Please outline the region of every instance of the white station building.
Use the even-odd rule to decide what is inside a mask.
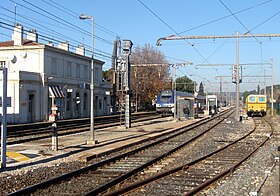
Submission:
[[[38,43],[38,36],[36,31],[29,32],[26,39],[23,38],[23,27],[20,25],[16,25],[12,37],[12,41],[0,42],[0,58],[8,58],[12,56],[16,56],[16,63],[9,62],[6,66],[8,69],[8,82],[7,94],[9,105],[7,109],[7,122],[12,124],[15,123],[25,123],[43,121],[48,121],[53,102],[58,108],[58,119],[82,118],[90,116],[90,94],[91,58],[85,55],[85,48],[81,46],[77,47],[75,52],[69,51],[69,45],[67,42],[59,43],[56,48],[53,43],[45,44]],[[102,67],[104,62],[94,59],[94,116],[110,115],[110,95],[111,85],[103,80],[102,75]],[[0,71],[0,97],[2,94],[2,82],[3,80],[2,71]],[[1,112],[3,107],[0,105]]]

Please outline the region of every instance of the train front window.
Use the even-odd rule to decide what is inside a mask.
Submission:
[[[160,101],[163,102],[167,102],[171,101],[171,95],[163,95],[160,97]]]
[[[258,101],[261,103],[265,103],[265,97],[258,97]]]
[[[249,98],[249,102],[255,102],[256,101],[256,97],[254,96],[250,97]]]

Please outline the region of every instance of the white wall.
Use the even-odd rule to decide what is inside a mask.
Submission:
[[[30,121],[43,121],[47,120],[50,108],[48,86],[52,85],[56,85],[61,87],[65,95],[63,99],[65,108],[64,111],[65,117],[89,117],[90,113],[90,89],[83,89],[81,85],[85,83],[90,84],[90,76],[91,58],[82,56],[71,52],[61,50],[53,47],[42,45],[34,46],[20,46],[0,48],[0,57],[16,55],[17,57],[17,63],[9,65],[8,76],[8,97],[11,97],[12,103],[12,107],[9,107],[7,111],[8,115],[8,123],[24,123]],[[97,110],[95,111],[95,115],[110,115],[110,96],[105,95],[105,91],[110,91],[110,85],[102,83],[102,68],[103,62],[97,60],[94,65],[96,73],[95,74],[95,87],[94,92],[95,96],[98,96],[98,102],[95,103]],[[67,113],[72,113],[66,115],[66,102],[67,90],[72,89],[71,98],[71,110]],[[75,109],[76,103],[75,98],[77,91],[80,95],[81,99],[79,115],[77,114]],[[29,99],[33,94],[33,116],[30,118],[29,104],[30,100]],[[71,62],[71,73],[68,75],[68,62]],[[77,78],[77,64],[80,68],[79,70],[80,74]],[[84,108],[84,99],[87,100],[87,104]],[[53,62],[56,62],[55,66],[51,66]],[[99,106],[99,99],[101,104],[101,109]],[[2,93],[2,88],[0,88],[0,93]],[[86,98],[84,96],[85,92],[87,94]],[[104,101],[104,97],[106,97],[106,102]]]

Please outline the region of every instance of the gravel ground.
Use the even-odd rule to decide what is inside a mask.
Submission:
[[[257,192],[259,187],[262,183],[266,175],[266,171],[271,171],[267,179],[262,187],[258,193],[258,195],[271,196],[279,196],[279,162],[274,158],[279,157],[278,148],[280,136],[280,116],[276,116],[271,118],[274,128],[274,134],[269,141],[250,158],[235,171],[230,175],[213,185],[206,190],[197,195],[211,195],[215,196],[220,195],[249,195],[253,195],[253,192]],[[275,164],[275,167],[272,166]]]

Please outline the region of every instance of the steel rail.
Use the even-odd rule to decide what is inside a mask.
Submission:
[[[14,138],[11,135],[8,139],[7,144],[12,145],[10,144],[15,144],[32,141],[43,139],[51,137],[51,126],[47,127],[44,127],[40,129],[31,130],[27,130],[16,134],[18,134],[19,135],[14,135]],[[89,123],[88,123],[84,125],[79,123],[77,124],[71,123],[73,124],[67,125],[63,125],[62,127],[58,127],[58,136],[73,134],[82,132],[87,131],[88,131]],[[97,122],[95,127],[96,129],[100,129],[115,126],[120,126],[120,123],[116,118],[113,122],[111,121],[104,121],[99,123]],[[141,116],[132,116],[132,122],[134,123],[144,121],[148,119],[150,120],[155,119],[161,118],[162,117],[158,115],[156,116],[148,117],[149,113]],[[34,136],[36,133],[36,137],[23,138],[23,137]],[[14,139],[15,138],[20,138],[18,139]],[[25,133],[27,132],[28,134]]]
[[[88,196],[92,195],[96,195],[102,193],[102,192],[111,188],[115,185],[123,181],[139,172],[148,167],[170,155],[175,152],[182,148],[191,142],[194,141],[215,127],[223,121],[225,119],[219,119],[221,120],[217,123],[211,126],[205,130],[201,133],[194,137],[184,142],[178,146],[167,152],[161,155],[141,166],[134,169],[123,175],[118,178],[114,179],[109,182],[98,187],[93,190],[88,192],[89,193],[83,194]]]
[[[163,138],[157,141],[155,141],[149,144],[119,155],[107,159],[98,163],[96,163],[78,170],[64,174],[59,176],[45,181],[40,183],[35,184],[17,191],[10,194],[8,195],[20,195],[29,194],[37,190],[42,189],[53,184],[55,184],[62,181],[78,175],[90,170],[95,170],[100,167],[115,161],[122,159],[127,156],[134,154],[143,150],[151,146],[156,145],[180,134],[187,131],[199,126],[204,123],[207,122],[211,121],[211,120],[219,117],[219,115],[217,115],[213,118],[207,118],[197,123],[193,123],[183,130],[181,129],[183,128],[174,129],[171,136],[167,134],[169,133],[165,133],[160,136],[155,136],[145,140],[153,140],[160,137],[164,136],[164,135],[168,137],[164,138]]]
[[[256,130],[256,122],[255,125],[253,129],[248,133],[242,137],[237,140],[232,142],[225,146],[219,149],[208,154],[188,163],[157,174],[143,180],[141,180],[130,185],[114,191],[108,193],[108,195],[118,195],[127,193],[153,182],[167,176],[175,173],[179,171],[188,169],[189,167],[214,155],[226,149],[249,136],[250,135]],[[192,195],[200,191],[204,188],[208,186],[222,177],[226,175],[230,172],[235,170],[238,166],[246,160],[257,150],[266,143],[266,142],[269,138],[269,136],[264,139],[260,145],[259,145],[244,158],[231,167],[215,176],[213,178],[206,181],[204,183],[193,189],[189,192],[185,194],[188,195]],[[274,132],[272,131],[271,135]]]

